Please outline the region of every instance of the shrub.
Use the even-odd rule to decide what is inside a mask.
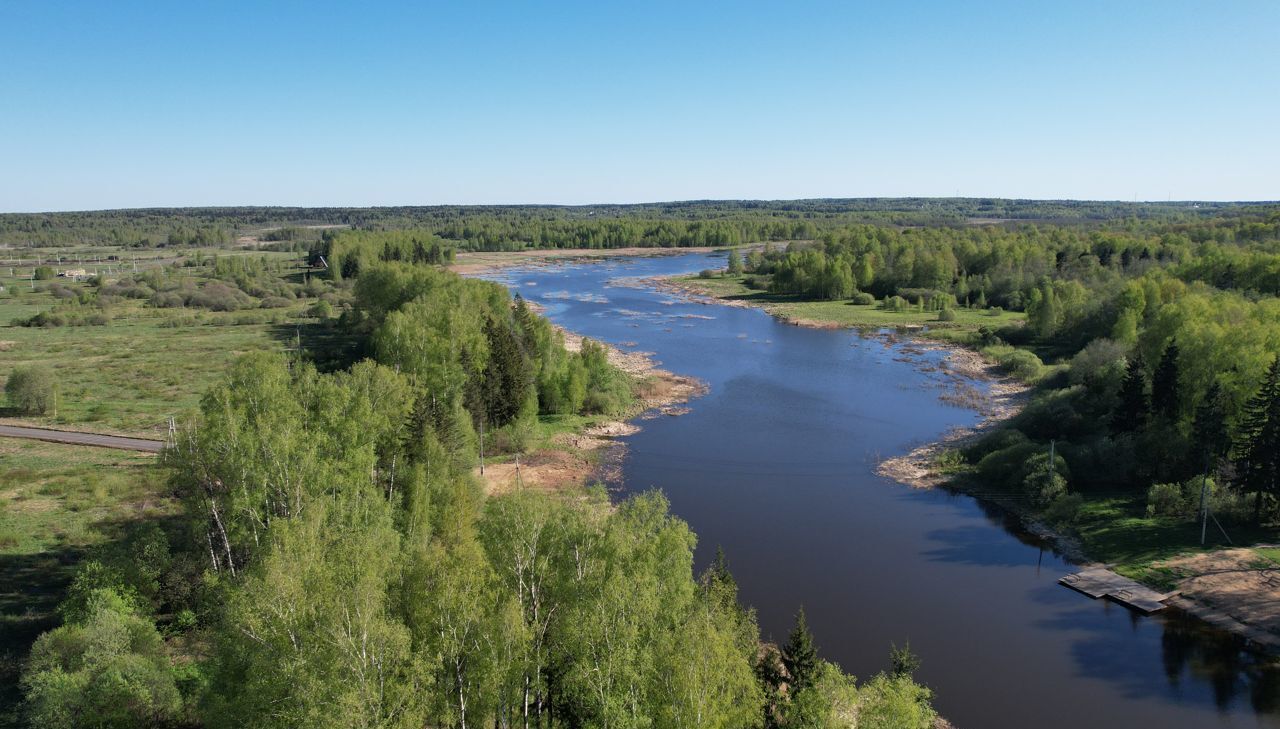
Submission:
[[[851,303],[857,305],[872,305],[876,303],[876,300],[874,296],[868,292],[858,291],[853,294],[850,299]]]
[[[699,278],[704,279],[710,279],[716,277],[718,272],[714,270],[710,269],[703,269],[698,273]]]
[[[981,352],[995,361],[1002,370],[1018,379],[1026,381],[1032,381],[1040,377],[1043,370],[1043,363],[1034,353],[1007,345],[998,345],[985,348]]]
[[[1069,379],[1072,384],[1082,384],[1093,390],[1101,392],[1117,389],[1125,376],[1125,346],[1110,339],[1103,338],[1092,341],[1073,357],[1070,364]]]
[[[19,411],[29,414],[43,414],[48,411],[53,401],[54,379],[47,369],[32,367],[15,368],[6,381],[5,390],[9,403]]]
[[[1067,480],[1062,473],[1065,469],[1065,463],[1060,456],[1055,456],[1054,463],[1050,463],[1048,453],[1038,453],[1028,458],[1023,466],[1024,474],[1022,483],[1023,491],[1037,506],[1044,507],[1048,506],[1061,497],[1067,494]]]
[[[165,292],[158,292],[153,295],[150,302],[152,306],[159,308],[179,308],[185,305],[185,301],[182,295],[173,291],[167,291]]]
[[[1024,442],[987,454],[977,464],[978,473],[983,481],[996,487],[1011,491],[1017,490],[1021,487],[1024,476],[1024,466],[1031,457],[1041,452],[1041,445]]]
[[[889,296],[881,301],[880,308],[884,310],[896,312],[905,312],[911,307],[907,300],[900,296]]]
[[[1079,516],[1079,512],[1083,504],[1083,497],[1077,493],[1063,494],[1055,499],[1043,513],[1043,518],[1051,524],[1059,526],[1067,526],[1075,523]]]
[[[321,300],[318,301],[308,309],[308,316],[324,320],[332,318],[332,308],[328,301]]]
[[[90,718],[93,726],[165,726],[177,722],[182,702],[164,644],[152,621],[136,614],[130,605],[111,589],[95,590],[85,615],[41,636],[33,645],[22,681],[27,697],[27,708],[32,726],[49,727],[88,725],[84,720]]]
[[[48,266],[40,266],[34,269],[33,276],[35,280],[52,280],[55,276],[55,272],[53,268]]]
[[[949,308],[944,308],[939,310],[937,316],[937,320],[943,322],[948,322],[955,321],[956,315],[953,309]]]
[[[1167,483],[1153,484],[1147,491],[1147,516],[1189,517],[1199,513],[1202,477],[1194,477],[1180,483]],[[1208,496],[1212,504],[1216,488],[1213,478],[1205,482]]]

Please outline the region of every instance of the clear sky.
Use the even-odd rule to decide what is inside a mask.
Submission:
[[[168,2],[0,0],[0,212],[189,205],[340,205],[635,202],[684,199],[897,196],[979,196],[1112,199],[1280,199],[1280,1],[1254,2],[780,2],[288,2]]]

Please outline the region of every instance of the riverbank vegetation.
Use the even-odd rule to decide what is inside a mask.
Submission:
[[[1002,502],[1075,535],[1088,555],[1148,580],[1151,563],[1199,547],[1206,506],[1209,544],[1273,542],[1280,532],[1280,211],[1261,207],[1250,214],[1216,217],[1198,222],[1128,221],[1095,229],[1071,226],[894,229],[878,226],[857,226],[825,232],[818,241],[732,254],[724,273],[707,272],[682,284],[721,297],[761,303],[788,318],[867,328],[924,326],[930,336],[977,347],[1017,377],[1039,384],[1029,405],[1019,415],[977,441],[939,458],[961,488]],[[1025,317],[1025,324],[1008,320],[1011,311]]]
[[[725,726],[930,726],[930,694],[901,667],[860,684],[817,656],[802,618],[788,646],[762,648],[753,613],[742,606],[724,558],[699,576],[692,571],[695,538],[656,492],[612,504],[600,489],[557,495],[522,491],[486,498],[471,468],[495,450],[519,452],[541,419],[620,414],[631,408],[633,381],[609,365],[602,346],[587,341],[570,353],[551,325],[496,283],[465,279],[423,262],[376,259],[340,277],[340,313],[327,323],[367,359],[323,372],[307,359],[306,350],[250,353],[237,358],[201,397],[199,410],[145,481],[152,493],[176,495],[174,518],[122,520],[109,539],[92,540],[65,588],[58,626],[38,638],[20,664],[25,719],[38,727],[80,726],[89,721],[116,726]]]

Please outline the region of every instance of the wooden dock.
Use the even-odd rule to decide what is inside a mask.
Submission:
[[[1103,567],[1098,566],[1085,569],[1077,573],[1067,575],[1060,579],[1059,583],[1076,590],[1093,598],[1106,597],[1132,608],[1148,614],[1164,609],[1167,605],[1163,602],[1177,593],[1161,594],[1129,578],[1122,576]]]

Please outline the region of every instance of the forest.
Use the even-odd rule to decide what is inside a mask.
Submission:
[[[1002,503],[1014,503],[1063,531],[1083,527],[1106,508],[1115,542],[1174,533],[1182,546],[1204,501],[1223,526],[1242,542],[1275,535],[1280,520],[1280,209],[1266,205],[1051,203],[994,199],[683,203],[644,206],[338,209],[243,208],[0,216],[0,239],[31,280],[12,274],[6,301],[49,300],[12,322],[22,333],[50,332],[67,325],[108,330],[161,314],[187,338],[206,325],[288,328],[289,352],[252,352],[234,361],[201,398],[198,413],[163,456],[166,490],[179,500],[177,514],[133,524],[81,560],[58,613],[60,626],[42,634],[22,664],[20,685],[26,722],[38,726],[931,727],[931,690],[912,679],[918,660],[908,648],[884,647],[888,669],[861,681],[821,658],[797,604],[794,630],[782,646],[763,642],[751,608],[740,603],[727,554],[694,572],[695,537],[658,491],[614,503],[601,488],[561,495],[524,491],[488,495],[473,470],[487,455],[521,452],[545,418],[633,413],[637,383],[609,363],[604,346],[588,340],[578,352],[529,304],[499,285],[463,278],[444,269],[461,251],[588,247],[742,246],[729,251],[727,272],[745,291],[788,301],[822,301],[886,312],[928,312],[941,331],[980,351],[1034,387],[1028,406],[990,434],[939,457],[954,485]],[[108,273],[92,276],[83,285],[57,278],[41,247],[38,260],[24,260],[26,246],[98,246]],[[7,378],[10,402],[48,407],[34,367]],[[343,346],[340,357],[301,346],[304,326]],[[942,329],[959,311],[992,323],[961,330]],[[139,271],[124,251],[147,249],[161,263]],[[253,230],[260,240],[239,251],[237,237]]]
[[[232,244],[238,235],[260,234],[263,240],[288,242],[332,226],[374,231],[411,230],[437,235],[462,250],[513,250],[530,247],[572,248],[586,247],[731,245],[769,240],[812,239],[825,230],[861,224],[884,226],[950,226],[1030,222],[1096,226],[1112,221],[1154,221],[1185,222],[1252,215],[1258,204],[1207,202],[1136,202],[1011,200],[994,198],[865,198],[782,201],[694,201],[624,205],[544,206],[444,206],[352,208],[232,207],[212,208],[138,209],[74,212],[0,214],[0,247],[24,248],[90,246],[153,248]]]
[[[700,575],[692,567],[696,538],[656,491],[613,504],[601,488],[561,495],[530,491],[486,496],[472,469],[487,452],[518,448],[539,414],[621,413],[632,405],[634,382],[607,362],[602,346],[589,342],[571,353],[548,322],[498,284],[458,277],[423,259],[380,258],[382,250],[416,251],[416,238],[392,233],[355,268],[329,272],[350,296],[333,325],[359,341],[368,359],[324,373],[297,354],[247,353],[203,396],[198,419],[183,429],[161,458],[181,511],[171,520],[138,523],[82,560],[59,611],[62,625],[37,638],[21,675],[26,720],[34,727],[332,726],[405,727],[931,727],[931,691],[911,680],[918,661],[908,650],[885,647],[888,671],[860,682],[821,658],[798,604],[795,628],[783,646],[763,643],[751,608],[741,605],[725,554]],[[264,286],[270,270],[251,260],[210,264],[227,281]],[[175,290],[165,277],[138,275],[120,283],[160,307]]]
[[[938,323],[954,320],[956,310],[1025,311],[1026,324],[980,328],[966,341],[1036,387],[1032,401],[1020,415],[979,442],[947,455],[947,464],[970,489],[1020,500],[1068,527],[1087,498],[1133,494],[1145,501],[1150,515],[1189,519],[1199,512],[1202,481],[1212,513],[1243,530],[1274,522],[1280,512],[1280,212],[1273,207],[1198,221],[1130,221],[1098,227],[1043,225],[913,228],[854,226],[824,232],[818,241],[730,255],[729,268],[748,287],[791,299],[842,301],[885,309],[935,312]]]

